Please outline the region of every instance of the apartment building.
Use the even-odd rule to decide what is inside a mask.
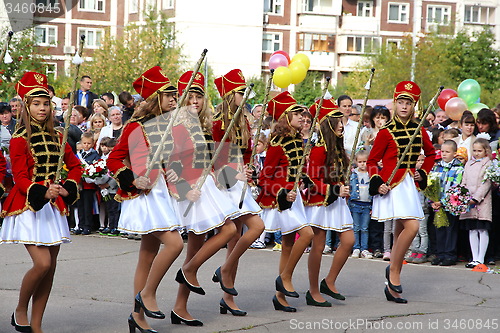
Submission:
[[[424,33],[438,29],[453,33],[465,28],[472,31],[489,27],[500,37],[500,0],[268,0],[37,0],[33,1],[62,7],[63,15],[48,14],[34,18],[36,23],[35,31],[39,45],[49,47],[48,72],[56,75],[69,69],[79,35],[86,34],[86,56],[91,57],[93,49],[99,48],[104,34],[119,35],[125,26],[133,21],[139,24],[144,20],[144,10],[148,8],[165,11],[174,23],[178,44],[182,46],[187,59],[193,63],[197,60],[203,48],[209,48],[208,60],[216,75],[221,75],[238,66],[248,76],[269,73],[268,62],[272,53],[277,50],[284,50],[292,56],[299,52],[307,54],[311,61],[310,69],[332,77],[333,83],[356,68],[358,64],[366,59],[365,55],[374,52],[382,45],[398,47],[405,34],[417,39]],[[5,24],[5,8],[0,8],[0,24]],[[500,46],[497,38],[496,48]]]

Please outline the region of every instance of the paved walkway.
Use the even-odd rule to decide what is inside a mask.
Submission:
[[[189,304],[191,313],[206,324],[200,328],[192,328],[185,325],[171,325],[169,320],[149,320],[153,327],[160,332],[287,332],[298,330],[309,332],[327,330],[337,332],[446,332],[467,331],[500,332],[500,275],[473,272],[460,265],[449,267],[405,264],[402,278],[405,296],[410,302],[405,305],[387,302],[383,294],[385,261],[377,259],[349,259],[338,280],[337,287],[348,299],[344,302],[332,300],[333,308],[318,308],[305,305],[305,293],[308,289],[307,270],[307,254],[300,260],[293,283],[300,295],[300,299],[290,299],[290,304],[298,308],[298,313],[286,313],[274,310],[271,302],[279,257],[279,253],[266,250],[248,250],[241,261],[236,287],[240,294],[237,298],[239,306],[249,313],[245,318],[219,314],[218,303],[222,294],[217,284],[211,282],[212,273],[224,261],[224,249],[202,266],[199,275],[199,281],[207,292],[206,296],[192,295]],[[45,333],[69,333],[128,332],[127,318],[132,309],[132,282],[140,242],[127,239],[92,236],[73,236],[73,243],[62,245],[54,286],[44,319]],[[15,332],[10,325],[10,316],[16,304],[21,277],[31,264],[28,255],[22,245],[0,245],[0,332]],[[173,305],[178,285],[174,280],[175,273],[183,262],[184,252],[166,275],[159,289],[158,302],[164,312],[169,313]],[[326,274],[333,255],[324,255],[321,276]]]

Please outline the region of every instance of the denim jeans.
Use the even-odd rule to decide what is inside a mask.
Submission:
[[[355,241],[353,249],[358,249],[362,251],[368,249],[368,239],[369,235],[368,230],[369,226],[370,218],[371,205],[361,205],[354,203],[349,204],[353,221],[353,229],[355,237]]]

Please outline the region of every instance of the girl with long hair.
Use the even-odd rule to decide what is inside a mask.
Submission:
[[[269,101],[268,111],[277,122],[273,129],[266,158],[259,179],[259,185],[262,189],[257,200],[263,209],[263,218],[267,232],[275,232],[280,230],[282,235],[282,248],[279,267],[279,275],[275,281],[276,289],[276,294],[273,298],[274,309],[288,312],[296,312],[296,308],[289,306],[284,296],[299,298],[298,294],[293,286],[292,277],[296,266],[313,237],[313,232],[307,221],[301,195],[294,186],[297,175],[301,175],[300,164],[303,154],[303,143],[300,131],[303,124],[302,109],[286,90]],[[300,237],[295,241],[296,232]]]
[[[11,323],[18,332],[42,332],[42,319],[52,287],[60,244],[70,242],[70,234],[66,216],[70,214],[68,207],[78,200],[78,183],[83,172],[79,161],[67,143],[62,148],[62,134],[56,132],[53,126],[52,107],[45,74],[26,72],[15,88],[24,102],[20,122],[10,141],[10,156],[15,184],[4,203],[2,213],[4,219],[0,234],[0,243],[19,243],[24,245],[33,262],[33,267],[27,272],[22,280],[17,307],[12,315]],[[69,171],[66,179],[59,183],[55,183],[59,154],[64,148],[64,162]],[[28,318],[28,307],[30,300],[32,304],[31,319]]]
[[[202,187],[199,191],[196,186],[205,169],[209,166],[213,152],[212,125],[212,113],[204,90],[204,76],[200,73],[196,73],[193,83],[187,92],[187,84],[193,73],[190,71],[183,74],[178,80],[178,91],[180,96],[187,94],[181,113],[173,129],[174,143],[175,148],[171,160],[179,162],[182,166],[175,189],[177,201],[176,206],[184,227],[188,233],[187,251],[184,263],[177,273],[175,280],[179,283],[177,299],[171,314],[171,323],[176,324],[184,323],[190,326],[203,326],[202,321],[193,318],[187,309],[187,303],[191,291],[204,296],[205,292],[198,282],[197,273],[200,267],[204,263],[224,246],[234,236],[236,229],[231,219],[238,214],[238,209],[232,205],[216,186],[211,170]],[[207,233],[216,229],[217,233],[205,241]],[[185,217],[185,211],[192,202],[192,207]]]
[[[173,137],[169,136],[162,148],[161,158],[157,161],[151,161],[170,120],[170,112],[175,103],[176,89],[157,65],[144,73],[133,84],[137,92],[146,99],[146,103],[135,113],[125,127],[119,140],[107,160],[108,167],[118,181],[120,188],[117,193],[117,199],[123,203],[117,229],[123,232],[142,235],[138,261],[134,278],[134,310],[128,318],[130,332],[134,332],[136,328],[141,332],[157,332],[150,328],[145,316],[156,319],[164,319],[165,315],[159,308],[156,298],[158,285],[183,248],[183,242],[179,232],[181,224],[175,212],[166,183],[174,182],[178,179],[173,169],[164,169],[173,148]],[[154,163],[151,173],[147,177],[145,173],[149,163]],[[165,245],[160,250],[161,244]]]
[[[372,219],[382,222],[391,220],[395,220],[394,240],[390,258],[390,265],[386,267],[385,276],[387,280],[387,286],[384,291],[387,300],[399,303],[407,303],[407,300],[399,296],[403,291],[400,281],[400,277],[404,256],[419,229],[419,220],[424,220],[424,214],[420,202],[417,186],[423,190],[427,184],[427,174],[431,169],[434,163],[435,153],[433,146],[425,129],[421,127],[407,154],[389,184],[388,181],[411,137],[418,127],[418,123],[414,119],[415,105],[420,97],[420,88],[414,82],[404,81],[397,84],[394,93],[394,106],[395,110],[393,119],[380,130],[375,140],[367,162],[367,166],[370,177],[369,193],[373,196]],[[425,158],[421,168],[416,171],[416,162],[423,148]],[[383,169],[379,169],[377,164],[382,159]]]
[[[349,187],[344,177],[348,167],[348,159],[344,149],[343,139],[342,135],[343,131],[342,114],[332,100],[324,100],[321,110],[317,110],[318,104],[313,104],[310,109],[311,113],[319,112],[318,119],[320,127],[319,141],[311,151],[307,173],[315,185],[308,189],[306,203],[306,215],[314,233],[313,240],[308,262],[310,288],[306,295],[306,303],[313,306],[330,307],[331,303],[322,298],[321,292],[339,300],[345,300],[344,296],[336,290],[335,282],[350,253],[354,243],[354,234],[352,228],[353,220],[345,199],[349,193]],[[340,244],[337,249],[328,274],[318,285],[322,253],[325,246],[326,234],[328,230],[337,232],[340,239]]]
[[[216,143],[224,145],[221,155],[218,159],[216,167],[218,174],[218,181],[226,197],[235,205],[239,205],[240,199],[244,184],[252,175],[252,170],[246,167],[251,157],[251,142],[250,125],[245,116],[241,112],[232,129],[226,142],[221,142],[226,129],[233,118],[236,111],[242,102],[244,91],[247,85],[240,69],[235,69],[214,80],[223,102],[217,106],[213,124],[213,136]],[[234,221],[237,230],[235,236],[229,241],[226,262],[216,270],[213,281],[219,282],[224,293],[220,303],[220,313],[229,313],[236,316],[243,316],[247,313],[239,309],[234,302],[234,298],[237,294],[234,285],[239,259],[264,230],[264,223],[258,215],[261,211],[260,207],[253,198],[249,186],[238,217]],[[247,231],[241,235],[243,225],[247,226]]]

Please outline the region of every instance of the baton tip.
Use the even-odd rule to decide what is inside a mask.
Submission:
[[[375,68],[371,68],[371,72],[374,73],[375,72]]]
[[[270,69],[270,73],[273,74],[275,71],[275,69]]]
[[[254,83],[250,83],[249,87],[250,86],[252,88],[256,85]]]
[[[327,76],[326,79],[327,82],[329,82],[331,78],[332,77]]]
[[[12,37],[14,33],[13,31],[9,31],[8,33],[9,37]]]
[[[80,36],[81,40],[85,40],[86,36],[83,34]]]
[[[206,47],[203,51],[203,53],[207,53],[208,51],[208,49]]]
[[[444,89],[444,86],[442,84],[439,89],[442,90]]]

